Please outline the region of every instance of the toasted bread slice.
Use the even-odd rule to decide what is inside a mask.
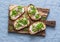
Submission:
[[[17,30],[23,29],[24,28],[28,26],[29,26],[30,22],[29,18],[27,18],[29,17],[24,14],[23,16],[17,19],[14,23],[14,28]]]
[[[46,25],[42,22],[37,22],[33,23],[31,26],[30,24],[29,30],[30,34],[34,34],[38,33],[38,32],[46,29]]]
[[[41,16],[37,9],[34,5],[30,4],[28,7],[28,13],[31,19],[34,20],[38,20],[42,17]]]
[[[15,20],[24,13],[25,10],[23,6],[19,6],[13,5],[9,7],[10,11],[10,14],[9,12],[10,15],[9,14],[10,18],[11,20]]]

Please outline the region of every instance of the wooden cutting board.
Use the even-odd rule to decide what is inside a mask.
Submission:
[[[42,16],[42,18],[38,21],[41,21],[45,23],[47,25],[45,26],[50,26],[55,27],[56,22],[54,21],[46,21],[47,17],[49,13],[49,9],[45,8],[37,8],[38,11],[44,13]],[[29,30],[28,32],[29,26],[25,28],[18,31],[15,30],[13,24],[14,21],[10,19],[9,15],[8,18],[9,16],[8,25],[8,32],[16,33],[23,34],[29,34]],[[45,34],[45,30],[41,31],[34,35],[45,36],[46,32]],[[9,12],[8,16],[10,13],[10,12],[13,8],[17,6],[18,5],[10,5],[9,8]],[[31,25],[33,21],[31,20],[32,21],[31,23]],[[35,20],[35,22],[36,22],[36,21]]]

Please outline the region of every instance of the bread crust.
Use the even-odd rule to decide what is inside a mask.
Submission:
[[[11,18],[10,13],[13,12],[11,11],[19,6],[16,5],[10,5],[9,10],[9,15],[10,19],[14,21],[15,20],[20,17],[25,13],[25,7],[22,8],[24,8],[24,12],[23,13],[19,13],[15,18]]]
[[[34,18],[32,18],[36,16],[31,16],[28,12],[28,14],[31,20],[32,19],[34,21],[40,20],[41,19],[41,15],[38,19]],[[37,8],[37,6],[36,8],[33,4],[33,6],[37,9],[36,10],[39,14],[40,16],[40,13]],[[30,5],[28,5],[28,9],[30,6],[31,5],[32,5],[31,3]]]
[[[32,33],[31,28],[29,27],[29,32],[30,34],[35,34],[46,29],[46,27],[45,23],[41,22],[44,26],[45,27],[40,30],[34,33]],[[37,21],[39,22],[34,22],[34,23],[30,25],[31,26],[34,24],[36,24],[41,21]]]
[[[30,25],[30,20],[28,16],[25,18],[27,18],[28,24],[22,27],[21,28],[21,29],[16,29],[15,27],[15,30],[20,30],[26,27]],[[26,14],[24,14],[15,21],[14,22],[14,27],[15,25],[16,21],[25,17],[23,16]]]

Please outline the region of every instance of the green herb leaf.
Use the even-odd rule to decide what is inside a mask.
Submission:
[[[25,18],[22,19],[17,22],[20,23],[21,23],[25,25],[27,24],[27,19]]]
[[[18,11],[21,12],[22,12],[22,6],[18,6]]]
[[[26,28],[24,28],[23,31],[28,31],[28,29]]]
[[[16,28],[19,28],[21,25],[22,27],[22,25],[18,23],[16,26]]]
[[[36,9],[34,6],[30,8],[33,10],[37,10]]]
[[[33,10],[29,12],[31,15],[35,15],[36,11],[37,10]]]
[[[19,13],[15,10],[12,10],[12,15],[10,16],[15,16]]]
[[[22,22],[25,26],[27,24],[27,20],[28,19],[24,18],[23,17]]]
[[[36,27],[39,31],[39,29],[43,28],[43,24],[42,23],[39,23],[39,25],[38,23]]]
[[[35,16],[36,18],[37,19],[41,16],[38,14]]]
[[[36,11],[36,8],[34,6],[30,6],[31,10],[29,12],[31,15],[35,15]]]
[[[38,23],[40,24],[36,24],[38,25],[36,26],[31,30],[35,32],[41,30],[39,29],[43,28],[43,24],[42,23]]]
[[[42,17],[42,20],[46,20],[46,17]]]

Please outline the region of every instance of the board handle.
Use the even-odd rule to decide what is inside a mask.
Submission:
[[[56,23],[56,21],[45,21],[45,24],[48,26],[55,27]]]

